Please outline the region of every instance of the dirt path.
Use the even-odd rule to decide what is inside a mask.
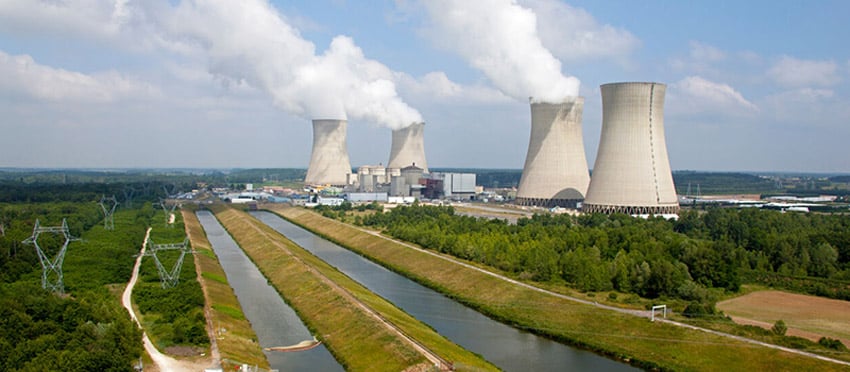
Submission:
[[[601,308],[622,313],[646,318],[650,318],[651,314],[650,311],[626,309],[605,305],[539,288],[474,266],[453,258],[430,251],[405,242],[382,235],[379,232],[345,224],[361,231],[401,245],[408,248],[437,257],[444,260],[500,279],[525,288],[560,298]],[[834,359],[816,354],[780,346],[730,334],[675,321],[660,318],[656,316],[654,320],[681,327],[704,332],[740,341],[813,358],[843,365],[850,366],[850,362]],[[342,223],[338,221],[332,221],[336,223]]]
[[[187,361],[180,361],[162,354],[152,343],[146,333],[143,332],[143,341],[146,352],[150,355],[158,371],[201,371],[205,369],[207,363],[195,363]],[[129,313],[134,322],[140,327],[142,327],[132,306],[132,292],[138,280],[139,269],[142,261],[150,234],[151,228],[148,228],[143,244],[134,266],[133,273],[129,282],[122,295],[122,304]]]

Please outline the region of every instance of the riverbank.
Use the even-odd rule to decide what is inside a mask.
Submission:
[[[425,368],[436,363],[428,355],[435,355],[442,360],[460,363],[481,370],[497,370],[494,366],[447,340],[428,327],[368,290],[246,213],[223,207],[215,207],[216,217],[302,319],[347,370],[359,371],[374,370],[398,371],[410,368]]]
[[[214,359],[219,358],[225,370],[230,370],[244,363],[253,366],[269,369],[269,363],[258,342],[257,337],[250,323],[245,317],[239,302],[228,282],[225,274],[215,255],[200,223],[193,211],[184,210],[182,214],[187,235],[191,241],[198,278],[205,296],[205,309],[211,345],[216,345],[218,350],[218,356],[213,355]]]
[[[330,239],[393,270],[435,289],[503,322],[648,368],[699,370],[740,369],[765,369],[840,370],[843,366],[779,350],[767,348],[709,333],[684,328],[662,322],[651,322],[647,319],[607,310],[593,304],[583,304],[515,284],[493,275],[481,272],[443,258],[406,247],[401,243],[371,234],[300,208],[273,208],[272,210],[293,222]]]

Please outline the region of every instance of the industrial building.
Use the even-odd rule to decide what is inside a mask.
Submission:
[[[666,85],[652,82],[626,82],[601,85],[603,116],[601,138],[591,180],[582,207],[583,212],[596,213],[624,213],[632,215],[661,215],[678,213],[679,206],[668,158],[665,138],[663,113]]]
[[[390,155],[388,164],[388,168],[399,169],[409,166],[414,165],[422,169],[425,174],[429,172],[425,155],[424,142],[424,129],[425,123],[415,123],[410,126],[392,131],[392,141]]]
[[[347,185],[351,179],[351,167],[346,142],[346,134],[347,120],[313,120],[313,144],[311,158],[305,179],[305,183],[311,185]]]
[[[577,208],[584,198],[590,181],[582,134],[582,117],[584,97],[572,97],[560,103],[531,102],[531,131],[527,155],[517,193],[516,203],[523,206],[560,207]]]

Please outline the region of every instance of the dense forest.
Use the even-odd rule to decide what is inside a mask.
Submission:
[[[0,204],[0,218],[3,228],[0,234],[0,371],[43,371],[48,370],[77,371],[128,371],[141,354],[141,333],[118,302],[117,288],[129,279],[134,253],[140,245],[144,230],[127,225],[127,221],[135,221],[135,211],[122,211],[116,214],[116,226],[121,225],[120,229],[106,231],[100,223],[102,217],[96,203]],[[39,219],[43,226],[60,226],[63,218],[67,219],[71,235],[83,239],[69,244],[64,265],[64,294],[52,293],[42,288],[41,281],[42,270],[34,247],[21,242],[31,235],[35,219]],[[61,243],[56,239],[49,239],[51,234],[41,234],[38,243],[52,259]]]
[[[154,208],[151,202],[164,195],[163,182],[121,184],[79,183],[61,184],[8,182],[0,188],[0,371],[129,371],[142,355],[141,333],[120,303],[120,294],[131,275],[133,264],[141,246],[147,226],[154,226],[154,234],[164,242],[171,239],[181,241],[185,237],[180,220],[173,228],[164,227],[163,210]],[[163,346],[176,345],[206,346],[209,341],[204,330],[203,298],[189,254],[185,260],[179,287],[168,290],[160,288],[157,272],[149,257],[145,257],[141,282],[137,288],[137,303],[153,326],[151,332]],[[67,221],[70,235],[81,239],[69,243],[63,266],[64,284],[62,292],[50,292],[42,287],[42,268],[34,246],[22,242],[31,237],[36,219],[43,226],[61,226],[63,219]],[[141,191],[133,197],[133,208],[123,202],[114,215],[115,230],[104,229],[102,212],[97,202],[101,196],[111,191],[120,192],[130,185]],[[50,259],[54,259],[64,240],[60,234],[43,233],[38,236],[39,245]],[[163,261],[173,265],[174,259],[164,254]]]
[[[383,229],[389,235],[465,259],[489,265],[522,278],[545,282],[564,282],[582,291],[603,291],[614,290],[647,298],[669,298],[689,301],[703,312],[713,312],[713,304],[720,291],[737,291],[743,282],[757,282],[850,301],[850,217],[842,215],[799,214],[751,209],[712,209],[705,213],[685,210],[676,221],[661,219],[639,219],[624,215],[536,215],[512,225],[500,220],[491,220],[455,215],[452,207],[412,206],[395,208],[391,211],[354,217],[355,223]]]

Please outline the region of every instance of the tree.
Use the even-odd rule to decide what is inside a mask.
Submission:
[[[784,321],[780,319],[776,321],[771,329],[773,333],[778,335],[783,336],[785,335],[787,331],[787,327]]]

